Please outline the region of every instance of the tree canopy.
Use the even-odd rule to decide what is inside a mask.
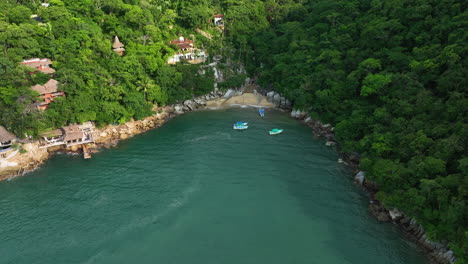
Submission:
[[[43,6],[37,1],[0,1],[0,124],[21,137],[25,135],[37,135],[42,129],[91,120],[100,125],[124,122],[132,118],[139,119],[149,115],[154,104],[165,105],[209,92],[213,87],[212,73],[201,74],[196,65],[166,65],[167,60],[175,51],[168,41],[193,34],[197,44],[203,46],[210,52],[219,52],[233,63],[243,63],[250,75],[258,75],[258,82],[264,87],[272,87],[293,102],[295,107],[308,111],[312,116],[334,125],[336,136],[345,151],[362,153],[361,167],[379,187],[378,197],[388,208],[397,207],[423,225],[430,238],[447,243],[457,253],[458,263],[467,263],[468,259],[468,144],[468,101],[466,97],[468,84],[468,3],[461,0],[172,0],[49,0],[50,7]],[[66,97],[56,99],[45,112],[30,107],[38,95],[30,87],[47,81],[49,77],[40,73],[30,74],[28,69],[19,65],[22,60],[36,57],[52,59],[55,76],[66,93]],[[116,34],[125,45],[124,57],[112,51],[112,40]],[[220,87],[234,87],[242,82],[244,75],[229,77]],[[224,14],[225,29],[215,28],[212,24],[213,14]],[[213,40],[194,33],[196,27],[213,33]]]
[[[335,131],[344,151],[356,151],[362,154],[361,169],[366,170],[369,179],[376,182],[379,187],[378,198],[389,208],[396,207],[418,220],[425,228],[429,237],[439,241],[447,241],[458,257],[458,263],[466,263],[468,251],[468,174],[465,168],[468,145],[468,101],[466,97],[468,84],[468,50],[466,44],[468,40],[467,2],[452,0],[435,1],[383,0],[362,1],[358,0],[311,0],[298,7],[293,5],[288,13],[266,28],[257,32],[248,41],[248,48],[252,56],[246,56],[246,62],[250,71],[259,74],[259,82],[266,87],[271,86],[294,102],[295,107],[308,111],[311,115],[336,126]]]

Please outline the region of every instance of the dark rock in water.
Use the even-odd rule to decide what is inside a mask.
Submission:
[[[360,154],[356,152],[352,152],[347,154],[347,158],[350,162],[355,163],[359,163],[360,159]]]
[[[391,220],[391,219],[387,211],[387,210],[376,201],[369,203],[369,209],[372,215],[379,221],[383,222],[387,222]]]
[[[404,226],[406,226],[410,223],[411,219],[405,216],[403,216],[400,220],[399,218],[399,223],[404,227],[406,228],[404,229],[408,229]]]

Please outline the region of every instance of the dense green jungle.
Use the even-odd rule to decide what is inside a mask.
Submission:
[[[183,63],[168,66],[167,61],[178,49],[169,42],[181,36],[193,39],[196,46],[204,48],[210,55],[221,54],[222,60],[235,69],[245,68],[248,75],[258,77],[258,83],[266,90],[275,90],[293,102],[294,108],[305,110],[314,118],[333,125],[335,133],[343,151],[360,153],[360,167],[378,187],[377,197],[388,208],[396,207],[415,219],[424,227],[429,238],[447,244],[456,254],[458,263],[468,263],[468,117],[467,113],[468,65],[468,2],[462,0],[164,0],[49,0],[46,7],[38,0],[0,0],[0,124],[20,137],[27,135],[37,137],[41,131],[77,122],[93,121],[99,125],[121,123],[151,115],[155,104],[161,106],[211,92],[215,81],[212,72],[200,74],[198,65]],[[32,74],[18,62],[35,57],[50,58],[56,71],[54,77],[66,95],[53,101],[45,112],[30,107],[39,95],[29,87],[44,83],[51,77],[41,73]],[[117,35],[125,47],[125,55],[121,56],[112,50],[113,37]],[[243,83],[243,78],[232,76],[218,87],[235,87]],[[225,23],[223,29],[213,24],[214,14],[223,14]],[[194,30],[201,29],[211,34],[211,40]],[[211,55],[205,64],[212,62]]]

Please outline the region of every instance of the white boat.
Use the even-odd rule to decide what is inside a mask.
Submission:
[[[234,124],[233,127],[233,129],[238,130],[243,130],[248,129],[248,126],[246,125],[240,125]]]
[[[269,135],[274,135],[279,134],[283,132],[283,129],[275,129],[277,128],[273,129],[267,133],[271,134]]]

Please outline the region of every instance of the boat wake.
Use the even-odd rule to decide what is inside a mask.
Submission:
[[[204,140],[209,139],[209,136],[207,135],[205,136],[203,136],[191,139],[186,140],[186,142],[195,142]]]
[[[206,135],[189,139],[188,139],[183,142],[188,143],[209,140],[232,140],[231,135],[230,133],[220,132],[216,132],[216,134],[208,135]]]

